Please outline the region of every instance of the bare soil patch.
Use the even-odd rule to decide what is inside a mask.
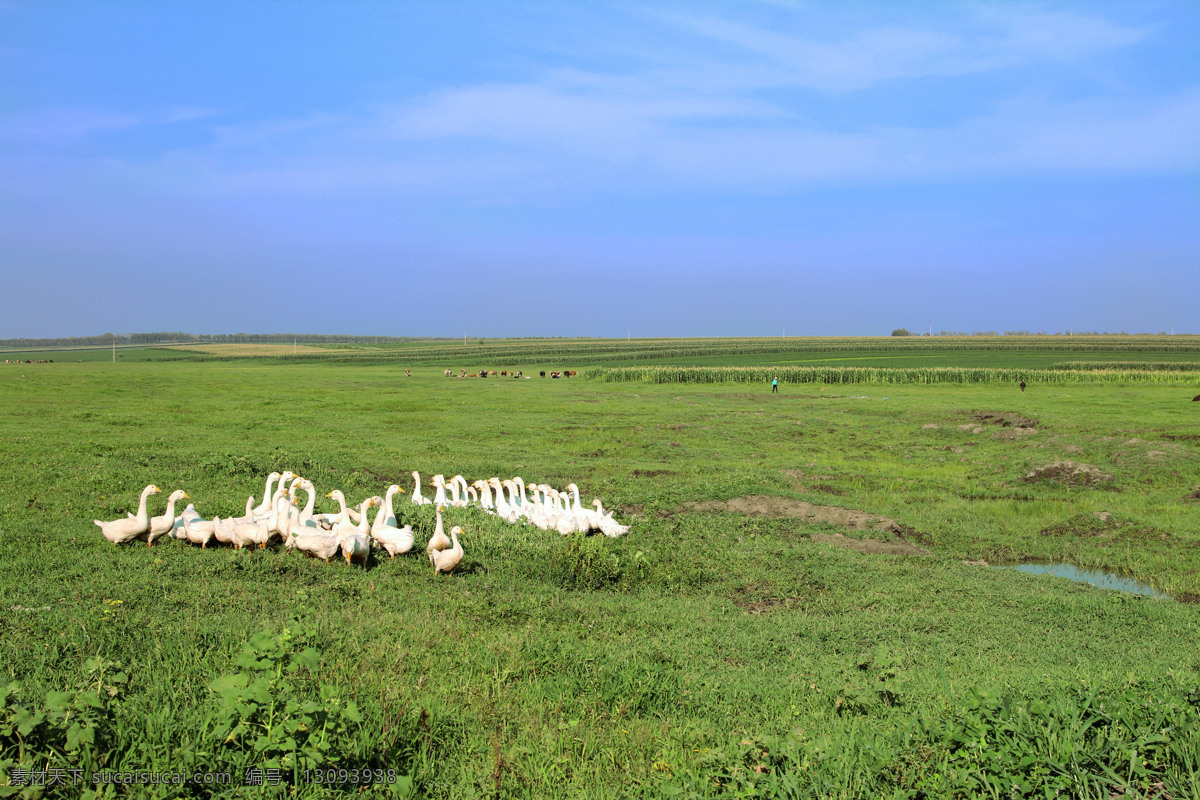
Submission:
[[[773,585],[767,581],[758,581],[736,588],[728,599],[748,614],[760,614],[786,610],[800,604],[805,598],[798,596],[782,596],[775,593]]]
[[[847,537],[842,534],[813,534],[812,541],[820,543],[830,544],[844,549],[848,549],[867,554],[900,555],[932,555],[931,551],[907,541],[887,542],[867,539],[860,540]]]
[[[822,506],[786,497],[754,495],[723,501],[692,502],[684,504],[685,509],[696,511],[727,511],[756,516],[799,519],[808,522],[832,524],[856,530],[873,530],[890,533],[896,525],[895,521],[881,516],[835,506]]]
[[[1118,517],[1108,512],[1094,512],[1076,515],[1039,531],[1039,535],[1081,538],[1085,537],[1094,539],[1103,544],[1117,544],[1130,541],[1171,543],[1174,539],[1173,534],[1133,520]]]
[[[850,538],[840,534],[815,534],[811,540],[872,554],[929,555],[931,551],[910,542],[910,538],[920,541],[926,538],[922,534],[887,517],[835,506],[822,506],[790,498],[755,495],[723,501],[692,502],[684,504],[685,509],[693,511],[724,511],[776,518],[798,519],[806,522],[830,524],[849,529],[894,534],[898,541],[861,540]]]
[[[1067,460],[1059,460],[1034,469],[1026,475],[1027,482],[1055,481],[1072,486],[1101,485],[1112,481],[1114,477],[1093,466]]]
[[[1015,427],[1017,428],[1009,428],[993,433],[991,438],[1005,440],[1022,440],[1038,434],[1037,429],[1031,428]]]
[[[999,425],[1003,427],[1028,428],[1035,428],[1038,424],[1037,420],[1027,418],[1013,412],[991,412],[979,411],[971,414],[971,418],[981,423]]]

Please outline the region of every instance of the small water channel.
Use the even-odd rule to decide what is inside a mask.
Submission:
[[[1082,569],[1071,564],[1042,562],[1027,562],[1016,564],[992,564],[993,567],[1015,570],[1032,574],[1046,574],[1086,583],[1101,588],[1164,599],[1170,599],[1169,595],[1162,593],[1150,586],[1129,578],[1125,578],[1105,571]]]

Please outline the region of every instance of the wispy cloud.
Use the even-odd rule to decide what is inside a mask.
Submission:
[[[319,111],[291,118],[225,122],[211,109],[183,106],[148,114],[57,108],[10,118],[0,125],[0,139],[64,143],[134,126],[209,121],[207,143],[176,147],[161,159],[161,168],[179,185],[198,191],[261,193],[389,192],[404,195],[455,195],[509,202],[529,194],[618,191],[642,194],[680,189],[778,192],[827,181],[953,180],[985,175],[1087,170],[1102,174],[1133,170],[1197,168],[1192,144],[1200,138],[1200,88],[1152,99],[1101,96],[1065,101],[1009,84],[971,102],[969,111],[914,123],[870,108],[836,113],[836,123],[811,111],[813,92],[826,99],[892,82],[958,77],[1045,61],[1070,61],[1141,43],[1150,32],[1098,18],[1026,8],[974,6],[951,21],[927,18],[886,25],[845,24],[816,36],[801,34],[807,9],[794,10],[793,24],[775,29],[720,17],[655,16],[655,24],[687,35],[669,65],[647,59],[593,68],[548,66],[528,80],[449,87],[347,113]]]

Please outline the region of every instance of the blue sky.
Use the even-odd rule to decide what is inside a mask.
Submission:
[[[413,336],[734,336],[886,334],[893,330],[1200,331],[1200,2],[1113,2],[552,2],[85,2],[0,0],[0,261],[7,298],[0,338],[85,335],[109,331],[286,332]]]

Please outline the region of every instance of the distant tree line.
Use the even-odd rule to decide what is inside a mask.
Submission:
[[[207,343],[289,343],[297,342],[311,344],[364,344],[418,341],[444,341],[446,337],[400,337],[378,336],[326,335],[281,333],[273,334],[251,334],[247,333],[202,335],[179,332],[149,332],[120,334],[106,333],[92,336],[33,339],[23,338],[0,340],[0,346],[25,348],[46,347],[96,346],[121,345],[146,345],[188,343],[202,344]]]

